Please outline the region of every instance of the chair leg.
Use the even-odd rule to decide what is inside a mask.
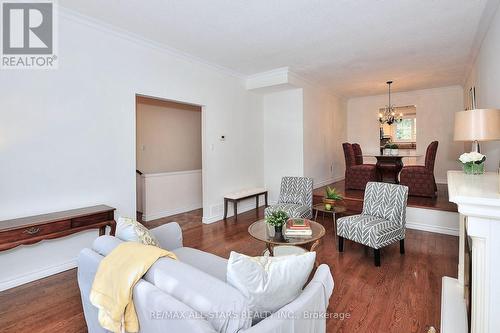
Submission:
[[[380,249],[374,249],[374,260],[375,266],[379,267],[380,265]]]
[[[343,252],[344,250],[344,238],[340,236],[339,237],[339,242],[338,246],[339,248],[339,252]]]
[[[400,254],[405,254],[405,250],[404,239],[400,240]]]

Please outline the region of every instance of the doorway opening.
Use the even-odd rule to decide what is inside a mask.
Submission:
[[[137,217],[139,221],[146,222],[179,214],[202,209],[202,106],[177,102],[148,96],[136,95],[136,193]]]

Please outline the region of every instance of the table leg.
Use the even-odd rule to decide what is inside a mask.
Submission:
[[[316,208],[315,212],[315,216],[314,220],[317,221],[318,210]]]
[[[256,195],[256,213],[258,218],[259,212],[258,213],[259,206],[259,195]]]
[[[316,247],[319,245],[320,241],[319,239],[317,240],[313,243],[312,244],[309,250],[311,252],[315,251]]]
[[[266,190],[265,195],[265,206],[267,209],[268,205],[268,193]]]
[[[110,225],[111,228],[110,233],[111,236],[115,236],[116,228],[116,222],[113,220]]]
[[[238,216],[237,207],[238,202],[236,199],[234,202],[233,200],[234,213],[235,221],[237,221],[237,214]]]
[[[270,257],[271,256],[274,256],[273,245],[269,243],[266,244],[266,245],[269,252]]]
[[[100,227],[99,230],[99,236],[105,235],[106,230],[106,226],[102,226],[104,227]]]
[[[376,173],[378,180],[378,181],[383,182],[383,174],[381,166],[381,164],[378,158],[377,157],[376,168]]]
[[[399,174],[401,171],[403,167],[403,165],[402,158],[400,158],[395,161],[394,184],[399,184]]]
[[[333,237],[335,241],[336,231],[336,214],[334,210],[332,213],[333,223],[332,227],[333,231]]]
[[[224,218],[222,219],[226,220],[227,218],[228,203],[228,199],[226,198],[224,198]]]

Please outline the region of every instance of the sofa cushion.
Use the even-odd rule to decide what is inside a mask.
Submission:
[[[234,333],[251,326],[251,318],[247,315],[249,311],[248,306],[248,301],[237,289],[215,277],[179,260],[170,260],[165,258],[161,258],[148,270],[143,279],[151,283],[164,292],[170,295],[194,310],[205,315],[207,320],[214,328],[218,332]]]
[[[116,237],[124,241],[128,241],[139,242],[145,245],[151,245],[159,247],[161,246],[155,236],[143,225],[136,220],[132,218],[120,217],[117,222],[116,229]]]
[[[337,232],[338,236],[360,243],[375,249],[381,248],[405,237],[405,229],[391,221],[379,217],[368,215],[352,215],[337,219]]]
[[[227,267],[227,260],[213,254],[198,250],[193,248],[185,247],[180,247],[182,248],[175,249],[171,252],[175,253],[179,261],[190,265],[197,268],[214,277],[224,282],[226,281]]]
[[[249,308],[258,318],[262,318],[276,311],[285,305],[297,298],[306,282],[313,268],[316,256],[316,252],[308,252],[304,254],[275,257],[261,256],[263,257],[251,257],[232,251],[228,262],[227,277],[227,281],[241,292],[249,301]]]

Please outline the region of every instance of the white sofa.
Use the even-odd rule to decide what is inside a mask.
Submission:
[[[182,232],[180,226],[174,222],[152,229],[162,247],[175,253],[179,261],[163,258],[157,261],[136,285],[133,292],[133,298],[140,325],[140,333],[179,332],[212,332],[279,333],[326,332],[325,314],[334,284],[329,267],[323,264],[318,267],[312,279],[296,299],[268,317],[253,325],[250,316],[245,316],[248,306],[245,297],[236,289],[226,282],[227,259],[189,247],[182,247]],[[78,259],[78,279],[86,322],[90,333],[108,332],[99,325],[97,317],[98,311],[89,301],[89,294],[97,268],[102,258],[122,241],[112,236],[100,236],[94,243],[92,249],[82,249]]]

